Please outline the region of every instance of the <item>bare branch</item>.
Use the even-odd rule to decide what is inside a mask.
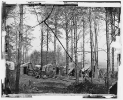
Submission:
[[[33,8],[35,12],[37,19],[38,23],[40,23],[38,16],[38,15],[34,6],[33,7]]]
[[[39,25],[47,21],[51,14],[52,14],[54,7],[55,6],[53,6],[51,11],[49,15],[42,21],[36,25],[31,28],[34,28]]]

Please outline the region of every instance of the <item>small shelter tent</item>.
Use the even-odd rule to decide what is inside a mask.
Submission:
[[[80,70],[83,72],[84,72],[88,70],[90,71],[91,70],[91,66],[88,64],[89,65],[85,65],[85,67]]]
[[[23,74],[28,74],[28,70],[32,70],[32,66],[30,62],[22,64],[21,64],[20,68],[20,72],[21,76]]]
[[[6,61],[6,65],[8,66],[10,70],[14,70],[15,69],[15,65],[14,62],[10,61]]]

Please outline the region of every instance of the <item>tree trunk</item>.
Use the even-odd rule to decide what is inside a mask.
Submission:
[[[79,81],[79,76],[78,69],[78,65],[77,62],[78,64],[77,53],[77,22],[75,14],[75,11],[74,13],[74,48],[75,62],[75,70],[76,82],[78,85]]]
[[[110,61],[110,45],[109,36],[109,32],[108,29],[109,31],[108,26],[108,20],[109,22],[108,17],[108,12],[107,8],[105,8],[106,12],[106,37],[107,51],[107,93],[109,89],[109,75]]]
[[[18,61],[16,75],[16,87],[15,85],[16,89],[16,93],[19,93],[19,86],[20,72],[21,59],[22,61],[21,57],[22,59],[21,54],[22,44],[22,40],[23,28],[23,5],[19,5],[20,9],[20,22],[19,27],[20,25],[20,29],[19,32],[20,30],[19,35],[19,41],[18,54]]]
[[[56,37],[54,35],[54,64],[56,67]],[[57,29],[55,25],[55,34],[57,34],[56,28]]]
[[[68,25],[67,12],[66,13],[67,9],[66,7],[65,12],[65,17],[66,25],[65,29],[66,33],[66,50],[68,53]],[[66,55],[66,75],[68,75],[68,71],[69,63],[69,58],[67,52]]]
[[[56,68],[56,39],[55,34],[57,37],[57,8],[56,6],[55,19],[55,29],[54,42],[54,65]]]
[[[26,61],[26,56],[27,50],[25,46],[24,58],[24,63],[28,63]]]
[[[112,76],[114,73],[114,48],[112,48]],[[115,30],[114,28],[116,27],[113,27],[112,23],[111,26],[111,38],[113,42],[115,39],[114,37],[115,33],[114,34]],[[114,20],[113,19],[113,12],[111,12],[111,24],[112,22],[115,26],[115,23],[114,24],[115,20],[115,14],[114,16]]]
[[[83,67],[84,69],[85,61],[84,63],[85,57],[85,44],[84,46],[85,42],[85,27],[84,16],[83,17]]]
[[[27,63],[27,59],[28,51],[27,47],[25,45],[25,50],[27,50],[23,53],[25,53],[24,59],[25,58],[24,62]]]
[[[23,53],[22,51],[23,55],[22,53],[23,58],[22,56],[23,60],[23,64],[24,62],[25,58],[24,60],[25,54],[25,49],[24,51],[25,45],[23,41],[23,48],[22,46]]]
[[[49,36],[48,31],[48,26],[47,29],[47,47],[46,58],[46,62],[48,65],[48,46],[49,48],[48,37],[49,37],[48,34]]]
[[[41,67],[40,70],[42,74],[43,62],[43,22],[41,25]]]
[[[73,59],[73,29],[71,28],[71,63]],[[72,27],[73,26],[72,23],[73,20],[71,20],[71,27]]]
[[[25,44],[25,51],[26,49],[25,54],[25,63],[29,61],[27,61],[28,52],[28,48],[26,43]],[[28,36],[26,32],[26,41],[28,40],[27,37]]]
[[[97,36],[98,38],[97,27],[97,23],[95,18],[94,23],[95,35],[95,77],[97,80],[98,76],[98,71],[97,73],[98,69],[98,41]]]
[[[7,53],[6,51],[7,55],[6,61],[7,59],[7,61],[11,61],[11,56],[10,52],[11,54],[10,50],[11,52],[10,47],[10,40],[9,42],[10,38],[10,34],[9,27],[6,29],[6,33],[7,33],[5,37],[6,38],[6,42],[7,46],[6,44]]]
[[[10,33],[9,35],[9,30],[10,29],[6,28],[6,32],[5,41],[6,46],[5,47],[6,51],[5,49],[6,52],[4,53],[8,54],[4,57],[7,58],[4,60],[9,61],[10,61],[10,54],[9,41],[10,35],[9,37]],[[5,85],[5,94],[7,91],[7,87],[8,89],[7,84],[8,84],[7,81],[9,80],[10,82],[10,71],[8,67],[6,65],[6,72]]]
[[[117,57],[117,61],[119,67],[121,64],[121,54],[118,54]],[[118,27],[120,23],[120,20],[121,8],[118,8]],[[119,37],[120,35],[120,28],[119,26],[118,35]]]
[[[18,48],[17,50],[18,44],[18,38],[17,29],[16,32],[16,65],[18,61]]]
[[[91,69],[92,73],[91,80],[92,83],[93,73],[93,66],[94,68],[93,63],[93,58],[94,60],[93,55],[93,34],[91,28],[91,8],[89,8],[89,17],[90,29],[90,41],[91,53]]]

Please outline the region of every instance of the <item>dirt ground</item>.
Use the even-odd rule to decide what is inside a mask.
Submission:
[[[28,93],[26,94],[31,93],[35,93],[33,94],[38,93],[43,93],[41,94],[46,93],[66,93],[68,92],[67,89],[68,86],[75,82],[75,77],[64,77],[66,76],[59,77],[61,76],[54,78],[49,78],[41,79],[43,78],[38,79],[31,76],[23,75],[21,75],[20,80],[20,93]],[[95,81],[96,80],[92,81],[96,84],[104,84],[104,81],[97,80]],[[83,82],[84,80],[81,78],[79,78],[79,82]]]
[[[59,94],[88,94],[93,93],[91,94],[95,93],[98,94],[102,93],[100,94],[104,94],[106,93],[105,88],[105,82],[103,80],[99,79],[93,79],[93,82],[89,81],[92,79],[90,79],[87,81],[86,81],[82,78],[80,76],[79,80],[79,84],[77,85],[75,82],[75,77],[58,76],[54,78],[38,78],[40,79],[31,76],[25,75],[21,75],[20,78],[20,84],[19,89],[20,87],[20,93],[18,95],[14,94],[10,95],[10,97],[27,97],[33,95],[37,95],[37,94],[41,95],[48,94],[56,94],[54,95]]]
[[[68,86],[76,80],[73,79],[69,80],[66,78],[61,77],[55,78],[49,78],[41,79],[43,78],[37,79],[35,78],[30,76],[24,75],[23,74],[20,78],[20,93],[65,93],[66,91],[67,86]]]

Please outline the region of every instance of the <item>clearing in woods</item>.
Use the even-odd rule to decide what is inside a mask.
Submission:
[[[75,82],[75,79],[68,80],[68,78],[62,78],[64,77],[60,78],[61,77],[57,78],[49,78],[41,79],[43,78],[38,79],[30,76],[24,75],[23,74],[20,78],[20,92],[23,93],[65,93],[66,91],[67,85],[68,87],[71,83]]]
[[[47,78],[43,79],[43,78],[38,79],[31,76],[23,75],[20,77],[20,93],[27,93],[25,94],[32,93],[68,93],[67,87],[71,85],[71,84],[75,82],[75,78],[71,77],[66,77],[64,76],[60,77],[60,76],[56,78]],[[103,81],[98,82],[100,81],[93,81],[95,85],[96,84],[103,84],[104,86],[104,81],[102,82]],[[83,79],[81,78],[79,78],[79,82],[83,82]]]

